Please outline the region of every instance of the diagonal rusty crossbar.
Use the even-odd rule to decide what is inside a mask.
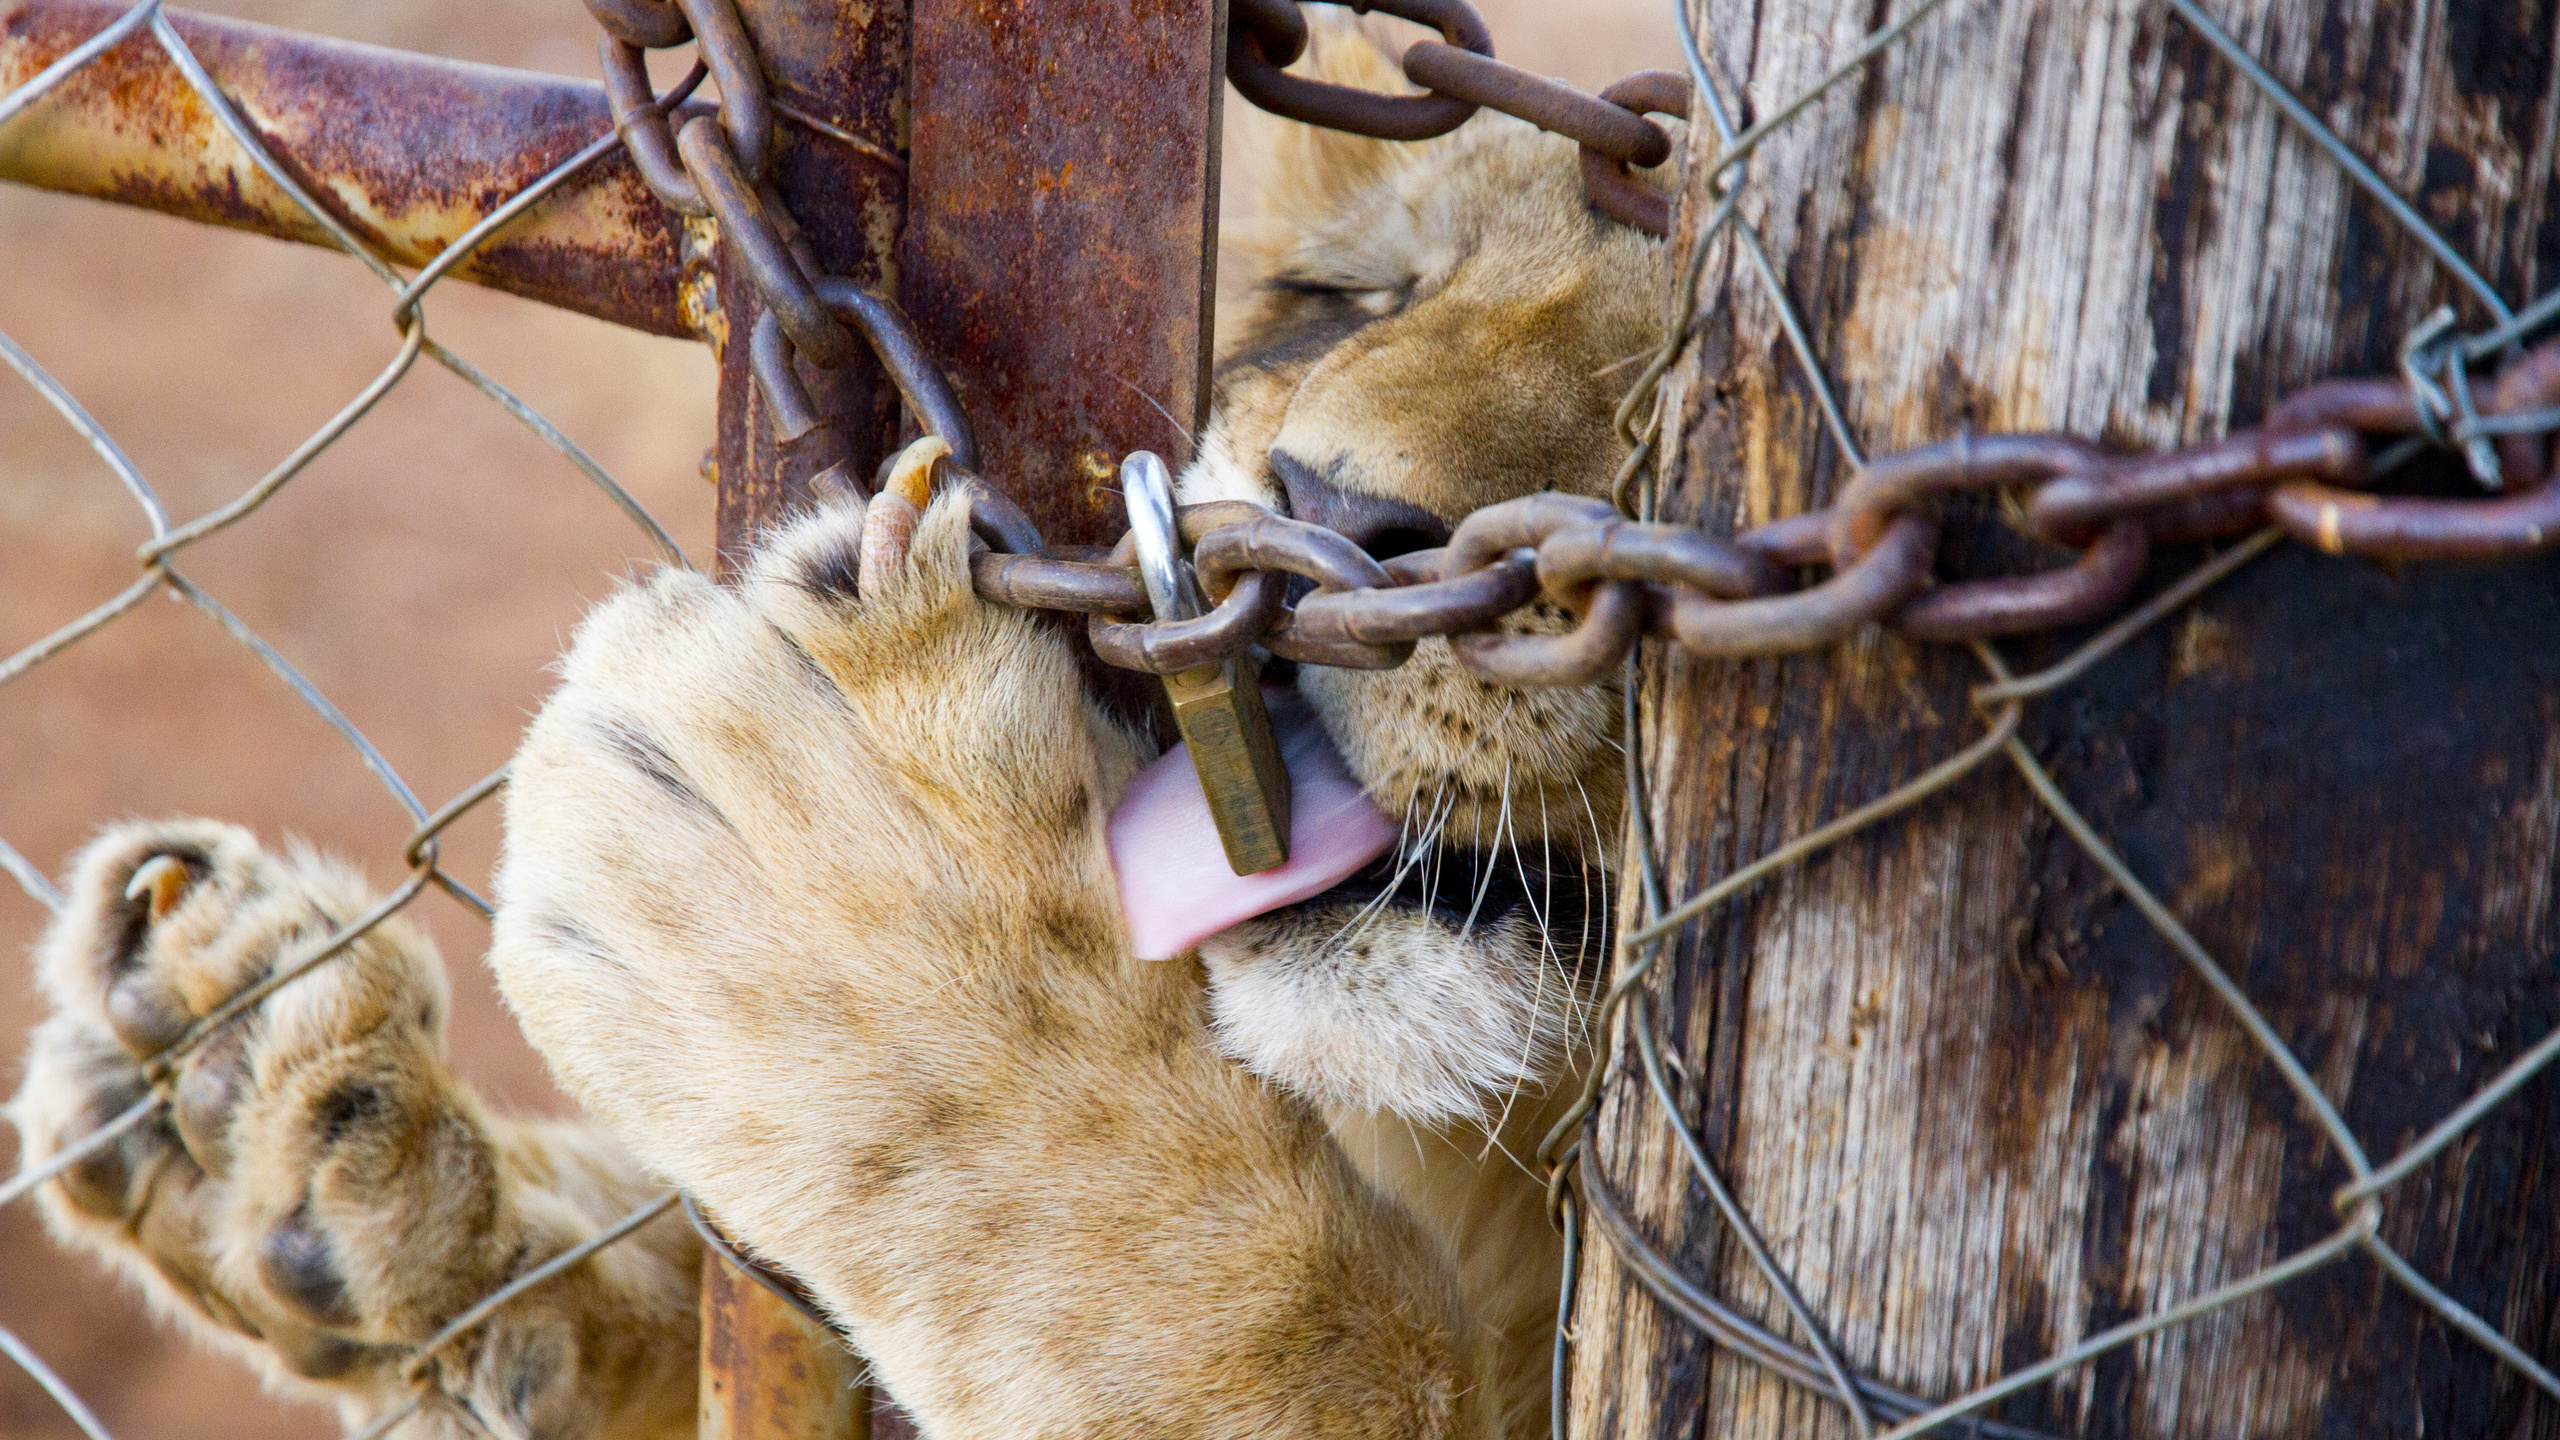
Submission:
[[[111,0],[19,0],[0,9],[1,179],[306,243],[339,248],[342,229],[387,263],[417,268],[442,255],[456,277],[655,334],[691,339],[679,302],[681,225],[651,198],[625,156],[602,148],[520,222],[457,247],[487,215],[614,132],[600,84],[400,52],[216,17],[126,7]],[[157,24],[178,36],[304,193],[297,197],[233,142],[220,109],[207,101],[168,50],[136,35]]]

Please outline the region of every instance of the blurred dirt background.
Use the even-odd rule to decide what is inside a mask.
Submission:
[[[368,734],[432,808],[503,763],[548,681],[546,669],[581,610],[648,554],[639,534],[569,466],[497,407],[423,360],[375,412],[250,521],[188,552],[182,567],[287,656]],[[72,390],[125,446],[180,521],[231,499],[352,397],[395,352],[384,290],[344,257],[53,195],[0,187],[0,324]],[[395,879],[408,821],[340,739],[199,611],[160,597],[0,691],[0,835],[52,873],[103,822],[192,811],[235,819],[271,840],[297,834]],[[711,434],[711,363],[702,351],[451,283],[429,300],[435,335],[538,407],[614,472],[697,559],[708,556],[713,494],[696,467]],[[0,1213],[0,1320],[54,1364],[121,1440],[324,1437],[337,1433],[327,1410],[261,1395],[245,1371],[182,1344],[97,1269],[55,1252],[24,1204]],[[0,374],[0,657],[39,638],[129,583],[143,523],[114,478],[32,390]],[[576,0],[228,0],[200,7],[273,24],[519,68],[592,76],[593,32]],[[1664,0],[1478,0],[1505,58],[1595,89],[1631,70],[1678,63]],[[534,1112],[563,1107],[478,964],[485,927],[433,890],[408,912],[434,931],[455,981],[452,1041],[461,1069],[499,1103]],[[40,1010],[24,957],[46,913],[0,877],[0,1090],[15,1090],[24,1033]],[[0,1363],[0,1437],[73,1437],[77,1433],[29,1379]],[[1249,206],[1260,117],[1230,95],[1228,205]],[[496,851],[495,806],[448,832],[448,866],[477,884]],[[16,1168],[15,1133],[0,1125],[0,1175]]]

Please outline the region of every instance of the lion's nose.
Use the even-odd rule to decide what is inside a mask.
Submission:
[[[1438,516],[1405,501],[1344,488],[1313,467],[1284,451],[1274,450],[1267,456],[1285,491],[1292,517],[1339,532],[1379,560],[1445,544],[1451,533],[1449,525]]]

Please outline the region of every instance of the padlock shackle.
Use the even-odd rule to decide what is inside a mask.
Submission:
[[[1169,471],[1158,455],[1142,450],[1129,453],[1120,466],[1120,477],[1139,574],[1158,622],[1198,619],[1206,607],[1200,591],[1183,566]]]

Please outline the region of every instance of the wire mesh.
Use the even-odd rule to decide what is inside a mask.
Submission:
[[[131,583],[94,608],[0,662],[0,687],[100,635],[155,594],[166,593],[195,607],[284,684],[301,703],[339,736],[414,825],[398,846],[408,875],[373,907],[305,950],[280,958],[264,977],[212,1008],[143,1067],[153,1090],[99,1128],[0,1184],[0,1207],[15,1202],[133,1129],[162,1118],[181,1063],[243,1013],[329,962],[433,885],[487,920],[490,904],[439,863],[438,835],[504,785],[503,768],[431,811],[373,741],[280,651],[177,567],[189,548],[252,517],[404,382],[420,357],[430,358],[513,416],[573,466],[638,528],[664,564],[690,566],[670,534],[606,469],[527,403],[431,336],[424,302],[433,287],[485,240],[617,146],[610,129],[479,220],[414,275],[404,275],[363,243],[271,153],[162,11],[162,0],[145,0],[0,100],[0,126],[38,104],[47,92],[119,44],[151,43],[182,76],[248,160],[390,291],[398,345],[373,378],[331,418],[228,504],[178,525],[140,469],[102,424],[22,345],[0,334],[0,356],[83,437],[129,494],[150,532],[135,554],[141,571]],[[524,1293],[665,1213],[676,1199],[669,1193],[557,1256],[529,1258],[513,1279],[460,1314],[417,1350],[401,1373],[418,1389],[412,1401],[377,1419],[367,1433],[382,1434],[431,1405],[471,1422],[476,1412],[458,1397],[442,1397],[428,1359]],[[38,1354],[14,1335],[0,1330],[0,1353],[32,1377],[90,1440],[113,1440],[96,1416]],[[0,836],[0,867],[47,910],[59,913],[65,899],[39,868]]]
[[[2539,1388],[2560,1398],[2560,1377],[2437,1286],[2379,1237],[2382,1197],[2560,1058],[2560,1033],[2544,1038],[2402,1153],[2378,1165],[2249,997],[2081,814],[2016,734],[2024,703],[2051,692],[2272,547],[2272,530],[2221,554],[2051,667],[2020,678],[1990,646],[1975,647],[1989,681],[1974,693],[1988,720],[1982,736],[1912,781],[1686,898],[1667,894],[1643,771],[1644,737],[1631,683],[1625,748],[1643,920],[1619,939],[1617,970],[1600,1012],[1638,1062],[1686,1160],[1789,1311],[1808,1348],[1799,1349],[1717,1303],[1650,1248],[1581,1160],[1590,1097],[1548,1145],[1569,1242],[1558,1315],[1555,1429],[1562,1434],[1573,1291],[1585,1213],[1653,1295],[1749,1358],[1840,1401],[1861,1436],[1901,1440],[1949,1425],[2101,1354],[2357,1255]],[[1705,1140],[1683,1117],[1653,1032],[1649,986],[1667,941],[1719,903],[2005,758],[2069,835],[2214,993],[2224,1010],[2276,1070],[2354,1178],[2334,1196],[2341,1224],[2325,1239],[2237,1280],[2103,1332],[1969,1393],[1932,1405],[1855,1374],[1726,1185]],[[0,356],[94,448],[131,496],[149,529],[133,582],[0,664],[0,687],[99,635],[153,594],[166,592],[200,609],[341,736],[415,825],[400,847],[409,875],[374,907],[214,1009],[148,1065],[157,1089],[87,1137],[0,1185],[2,1206],[160,1113],[176,1065],[237,1016],[330,960],[434,885],[486,918],[488,903],[438,863],[437,835],[504,785],[502,769],[430,812],[378,748],[287,659],[176,566],[189,547],[253,516],[400,384],[424,355],[523,421],[623,511],[671,565],[687,562],[667,533],[603,468],[529,406],[430,336],[423,300],[457,260],[615,144],[607,133],[501,206],[415,275],[405,277],[356,238],[267,151],[152,0],[146,1],[0,101],[0,125],[110,48],[147,32],[255,165],[391,291],[397,349],[347,405],[228,505],[175,525],[148,481],[103,426],[19,344],[0,335]],[[1854,49],[1799,98],[1740,130],[1683,2],[1674,7],[1702,114],[1718,137],[1716,207],[1694,236],[1662,347],[1639,376],[1618,419],[1634,449],[1621,492],[1659,461],[1661,381],[1698,336],[1703,276],[1719,243],[1737,246],[1767,291],[1831,435],[1854,465],[1863,453],[1775,263],[1740,211],[1752,150],[1949,3],[1926,0]],[[2499,320],[2494,330],[2459,339],[2460,354],[2482,356],[2560,314],[2560,295],[2518,309],[2507,304],[2433,227],[2190,0],[2163,0],[2362,186]],[[440,1400],[423,1360],[524,1292],[664,1213],[674,1197],[661,1197],[580,1245],[529,1268],[455,1319],[417,1351],[415,1397],[377,1419],[367,1436],[384,1433]],[[0,1331],[0,1351],[30,1373],[93,1440],[107,1435],[75,1394],[14,1336]],[[64,903],[43,873],[0,836],[0,867],[49,910]],[[1650,518],[1655,485],[1642,483],[1635,503]]]
[[[2380,1236],[2383,1196],[2560,1060],[2560,1031],[2538,1041],[2401,1153],[2378,1167],[2306,1067],[2226,970],[2079,811],[2017,733],[2023,702],[2051,693],[2271,549],[2282,536],[2271,527],[2209,560],[2051,666],[2021,678],[1989,643],[1972,643],[1988,678],[1972,695],[1989,722],[1981,737],[1911,781],[1675,902],[1667,892],[1648,788],[1636,665],[1629,659],[1623,740],[1640,921],[1621,936],[1597,1026],[1617,1044],[1611,1064],[1596,1066],[1583,1097],[1542,1148],[1560,1222],[1575,1240],[1585,1213],[1625,1264],[1626,1273],[1666,1308],[1737,1354],[1840,1403],[1861,1440],[1902,1440],[1929,1433],[2018,1433],[1976,1418],[1986,1408],[2110,1352],[2361,1254],[2448,1325],[2556,1400],[2560,1376],[2428,1278]],[[1942,1403],[1922,1407],[1874,1381],[1846,1373],[1823,1326],[1761,1241],[1665,1075],[1651,989],[1666,944],[1722,902],[1950,788],[2001,758],[2008,760],[2046,811],[2198,978],[2283,1082],[2352,1178],[2332,1196],[2341,1223],[2333,1233],[2253,1272],[2107,1330]],[[1866,39],[1801,95],[1739,132],[1687,0],[1672,3],[1698,105],[1715,134],[1714,208],[1693,237],[1661,345],[1617,413],[1634,453],[1620,479],[1621,504],[1652,520],[1663,474],[1679,456],[1655,454],[1666,408],[1660,382],[1699,336],[1703,274],[1720,241],[1741,249],[1766,293],[1827,429],[1853,468],[1865,462],[1788,288],[1740,208],[1751,151],[1945,5],[1927,0]],[[1805,1336],[1820,1373],[1767,1328],[1722,1306],[1641,1234],[1591,1164],[1585,1133],[1603,1083],[1631,1051],[1689,1169]],[[2491,329],[2432,351],[2452,383],[2440,384],[2422,363],[2403,363],[2409,382],[2458,422],[2435,440],[2471,450],[2486,432],[2460,378],[2462,363],[2492,354],[2560,314],[2560,291],[2517,309],[2363,158],[2192,0],[2162,0],[2168,13],[2193,30],[2363,190],[2496,320]],[[1551,1429],[1566,1435],[1573,1307],[1583,1244],[1568,1244],[1559,1303]],[[2439,348],[2450,319],[2440,313],[2410,338],[2404,356]]]

